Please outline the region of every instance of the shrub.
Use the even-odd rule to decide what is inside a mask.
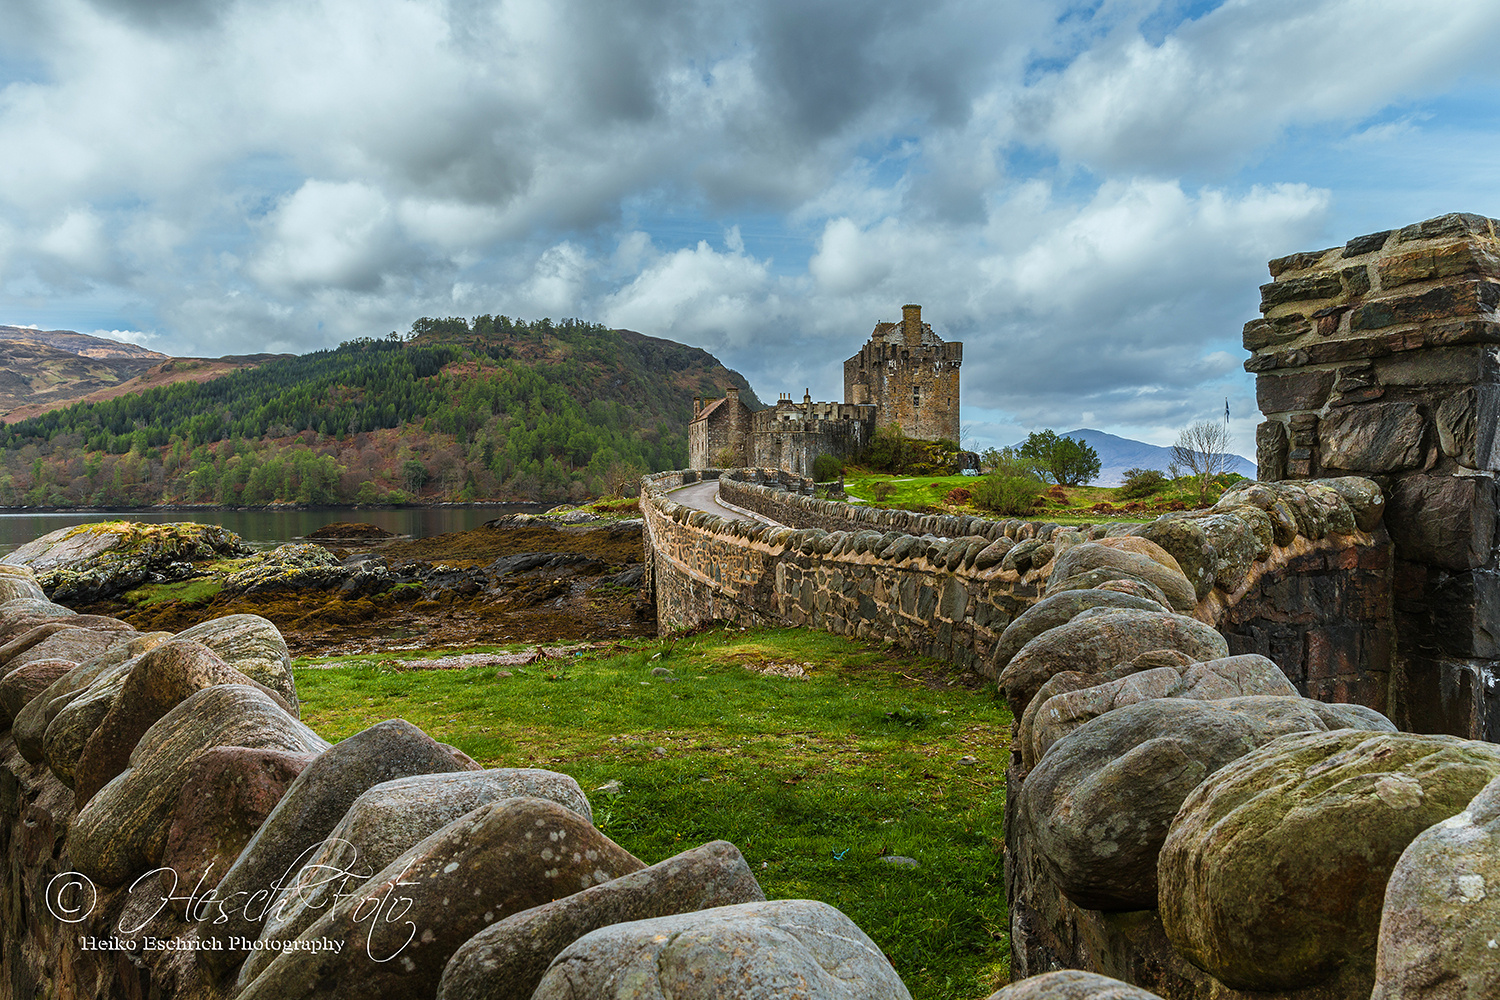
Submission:
[[[840,477],[843,473],[843,462],[835,456],[826,454],[817,456],[814,461],[812,470],[814,481],[819,482],[830,482]]]
[[[1153,495],[1164,489],[1170,483],[1161,471],[1139,468],[1132,468],[1125,471],[1125,478],[1116,495],[1122,499],[1139,499]]]
[[[1030,513],[1047,488],[1036,479],[1025,476],[1006,476],[992,473],[976,481],[972,490],[973,499],[979,506],[996,513],[1015,516]]]
[[[873,497],[876,503],[884,503],[895,491],[895,487],[890,481],[881,481],[873,484],[871,488]]]
[[[963,487],[955,487],[948,492],[945,497],[945,502],[952,505],[960,505],[968,503],[972,497],[972,491]]]

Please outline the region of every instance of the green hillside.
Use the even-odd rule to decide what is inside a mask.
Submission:
[[[244,505],[279,503],[358,503],[490,499],[563,500],[609,490],[623,478],[686,464],[686,428],[693,394],[715,395],[736,384],[752,409],[760,406],[745,380],[699,348],[574,320],[525,322],[485,315],[474,318],[420,319],[407,338],[366,339],[232,373],[208,383],[180,383],[101,402],[80,404],[0,427],[0,505],[87,506],[196,502]]]

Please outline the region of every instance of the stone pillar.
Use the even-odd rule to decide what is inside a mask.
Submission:
[[[1257,459],[1263,481],[1360,474],[1380,482],[1388,499],[1384,522],[1395,544],[1396,653],[1388,702],[1393,720],[1404,729],[1500,741],[1500,564],[1497,554],[1496,474],[1500,467],[1500,323],[1495,310],[1500,301],[1500,223],[1480,216],[1456,214],[1351,240],[1342,247],[1296,254],[1269,262],[1273,281],[1262,287],[1262,317],[1245,325],[1246,370],[1257,375],[1257,402],[1266,419],[1257,430]]]
[[[902,328],[904,344],[908,347],[916,347],[922,344],[922,331],[921,306],[914,304],[903,305],[903,313]]]

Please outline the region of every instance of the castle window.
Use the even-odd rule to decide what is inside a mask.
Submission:
[[[913,386],[913,406],[920,406],[920,388]]]

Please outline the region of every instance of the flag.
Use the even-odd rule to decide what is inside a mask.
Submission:
[[[1225,404],[1225,415],[1226,423],[1230,422],[1230,412],[1229,403],[1226,397]]]

